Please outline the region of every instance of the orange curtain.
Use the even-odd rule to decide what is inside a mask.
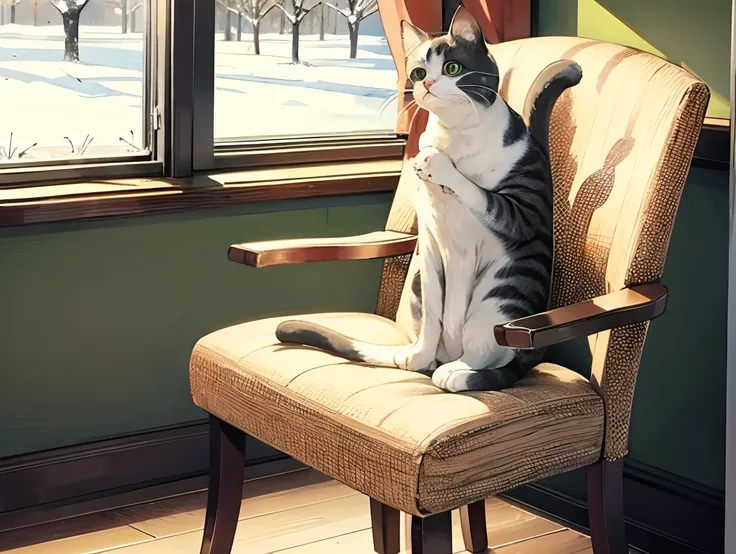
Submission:
[[[531,36],[531,0],[463,0],[463,4],[473,15],[482,27],[486,40],[492,44],[524,38]]]
[[[412,89],[405,90],[408,78],[405,65],[405,52],[403,46],[401,34],[401,21],[406,20],[421,29],[429,33],[440,33],[442,29],[442,0],[378,0],[379,11],[386,37],[397,69],[398,77],[397,89],[399,93],[398,102],[399,116],[397,122],[397,132],[410,134],[405,154],[410,157],[416,154],[418,138],[426,125],[428,114],[423,110],[417,110],[415,106],[404,109],[412,100]]]
[[[397,132],[409,134],[406,155],[410,157],[416,154],[418,137],[426,126],[427,114],[424,110],[417,110],[415,106],[405,109],[412,99],[412,90],[407,88],[407,79],[404,50],[401,35],[401,21],[405,20],[431,34],[442,32],[442,0],[378,0],[379,12],[387,39],[398,72],[399,114],[397,122]],[[531,0],[462,0],[463,4],[473,15],[481,26],[488,42],[495,43],[523,38],[531,36]]]

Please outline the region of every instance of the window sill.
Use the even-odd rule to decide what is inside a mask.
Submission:
[[[156,178],[85,181],[53,185],[0,188],[0,227],[5,227],[54,222],[158,214],[215,208],[255,202],[394,191],[397,185],[402,165],[402,159],[388,159],[353,162],[274,167],[235,172],[210,173],[183,179]]]

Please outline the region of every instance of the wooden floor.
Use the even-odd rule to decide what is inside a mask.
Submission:
[[[232,554],[369,554],[373,552],[371,535],[368,498],[312,470],[301,470],[245,483],[239,525]],[[31,554],[89,554],[101,552],[120,554],[199,554],[207,492],[198,492],[164,500],[23,529],[0,533],[0,552]],[[589,538],[497,499],[487,501],[489,542],[495,554],[567,554],[592,553]],[[454,513],[454,553],[464,553],[458,516]]]

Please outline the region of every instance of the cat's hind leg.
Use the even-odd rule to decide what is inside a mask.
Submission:
[[[516,353],[513,349],[499,346],[491,332],[495,324],[505,320],[505,316],[499,312],[491,299],[484,299],[473,311],[463,327],[463,352],[459,359],[440,365],[435,371],[432,377],[434,385],[449,392],[459,392],[473,390],[498,390],[513,385],[524,373],[522,365],[517,362]]]

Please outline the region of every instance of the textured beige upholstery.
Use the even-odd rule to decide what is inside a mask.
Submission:
[[[355,364],[325,352],[278,343],[273,333],[281,317],[238,325],[210,334],[199,341],[191,359],[191,385],[194,402],[206,411],[385,504],[413,514],[436,513],[502,492],[518,485],[591,463],[599,458],[603,432],[603,402],[587,380],[560,366],[542,365],[517,386],[507,391],[447,394],[434,387],[428,377],[406,371]],[[407,336],[394,322],[375,315],[346,313],[299,317],[324,323],[353,336],[386,344],[407,343]]]
[[[607,458],[612,461],[626,455],[631,407],[647,323],[599,333],[589,339],[592,362],[592,383],[563,368],[544,363],[511,389],[494,393],[445,394],[434,388],[429,379],[414,373],[357,365],[316,350],[278,344],[273,333],[278,320],[272,319],[230,327],[201,339],[192,354],[190,373],[194,403],[219,418],[388,505],[413,514],[434,513],[454,508],[534,480]],[[649,54],[620,46],[578,38],[533,38],[491,46],[501,71],[501,94],[520,112],[530,83],[542,68],[560,58],[573,58],[584,68],[582,83],[564,94],[555,107],[551,125],[551,159],[554,183],[555,255],[552,308],[661,278],[674,218],[709,98],[708,88],[685,70]],[[389,345],[409,342],[414,332],[407,323],[406,275],[413,257],[404,255],[385,262],[376,315],[354,314],[312,316],[353,336]],[[414,232],[417,222],[410,200],[418,181],[407,163],[385,229],[402,232]]]
[[[685,70],[656,56],[630,48],[593,40],[571,37],[549,37],[518,40],[489,46],[500,67],[501,95],[521,114],[526,95],[534,79],[545,66],[558,59],[573,59],[584,69],[581,83],[566,92],[556,104],[551,123],[550,148],[554,187],[554,222],[555,258],[551,308],[565,306],[632,285],[655,281],[661,278],[675,216],[710,95],[706,85]],[[589,338],[594,383],[604,397],[607,421],[604,456],[611,461],[627,454],[629,422],[636,378],[648,324],[644,323],[597,334]],[[386,262],[377,313],[396,320],[408,333],[408,281],[403,294],[395,289],[410,262],[405,260]],[[404,173],[386,228],[407,233],[416,226],[414,210],[409,200],[418,183],[410,172]]]

